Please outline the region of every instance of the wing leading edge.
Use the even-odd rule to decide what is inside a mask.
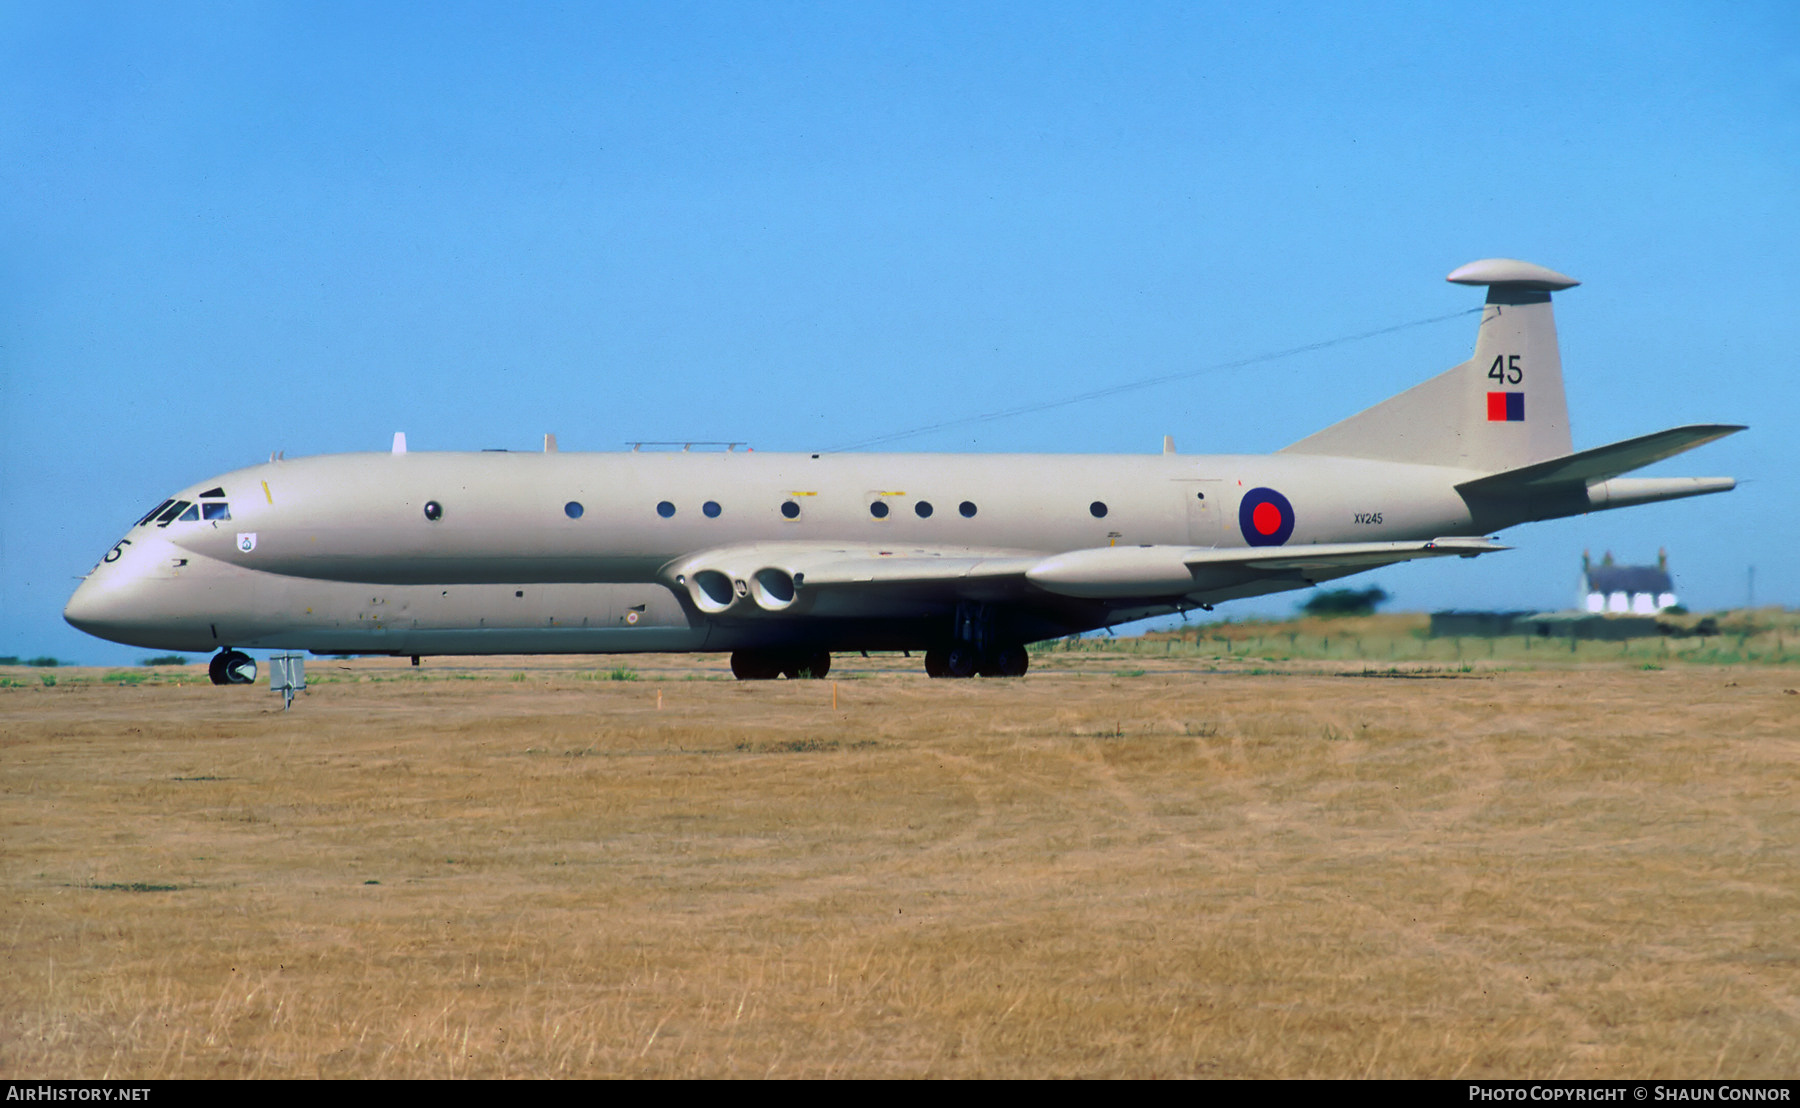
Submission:
[[[879,604],[882,595],[916,597],[922,593],[944,600],[997,600],[1036,593],[1086,600],[1153,603],[1195,602],[1306,587],[1319,581],[1414,559],[1452,556],[1471,557],[1508,548],[1480,538],[1444,538],[1427,541],[1320,544],[1294,547],[1222,548],[1163,545],[1093,548],[1047,556],[1000,550],[859,547],[824,543],[747,544],[721,548],[686,557],[665,567],[661,575],[669,585],[686,592],[701,611],[713,615],[796,615],[812,609],[817,598],[851,593],[867,604]]]

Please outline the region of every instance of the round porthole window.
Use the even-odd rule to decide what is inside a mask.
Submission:
[[[915,513],[920,519],[928,518],[933,514],[933,507],[930,502],[921,500],[915,503]]]
[[[972,501],[964,501],[959,506],[959,511],[962,516],[966,518],[973,518],[977,513],[977,507]]]
[[[427,520],[435,522],[441,519],[443,514],[443,510],[441,504],[436,501],[428,501],[424,506],[423,511],[424,515]]]
[[[571,519],[580,519],[584,513],[584,507],[578,502],[572,501],[565,504],[565,513]]]
[[[676,512],[675,506],[671,502],[664,500],[657,505],[657,511],[658,515],[665,519],[673,517]]]
[[[789,520],[797,519],[800,514],[800,505],[796,502],[791,500],[783,503],[780,509],[782,515]]]
[[[1104,502],[1098,501],[1090,503],[1090,513],[1096,518],[1102,518],[1106,516],[1108,512],[1107,506]]]
[[[716,518],[721,514],[722,508],[716,501],[709,500],[704,503],[702,508],[703,514],[709,518]]]
[[[883,501],[874,501],[870,506],[870,512],[873,517],[877,519],[885,519],[889,513],[889,506]]]

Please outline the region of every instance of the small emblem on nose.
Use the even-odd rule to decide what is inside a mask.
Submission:
[[[255,550],[257,542],[257,533],[237,533],[237,548],[246,554]]]

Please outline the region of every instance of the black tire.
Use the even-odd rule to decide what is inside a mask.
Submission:
[[[960,679],[974,676],[980,663],[979,655],[972,645],[958,644],[949,648],[945,658],[945,676]]]
[[[257,676],[257,665],[254,659],[247,655],[237,651],[228,651],[220,655],[222,671],[228,684],[237,685],[247,685],[254,684]]]
[[[209,663],[209,680],[216,686],[222,686],[230,683],[225,671],[225,665],[230,652],[222,651],[212,657]]]
[[[993,676],[1006,678],[1023,676],[1029,667],[1029,654],[1023,645],[1007,645],[994,652],[984,670],[984,676]]]
[[[933,678],[941,678],[946,676],[946,659],[947,651],[941,648],[933,648],[926,651],[924,657],[924,666],[927,676]]]
[[[734,675],[738,680],[772,680],[781,673],[781,665],[778,659],[762,651],[741,650],[731,653],[731,668]]]
[[[788,674],[790,677],[816,679],[823,679],[830,673],[832,658],[830,652],[825,650],[806,652],[798,657],[794,671]]]

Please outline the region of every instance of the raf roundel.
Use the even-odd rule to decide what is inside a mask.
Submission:
[[[1287,498],[1273,489],[1261,487],[1248,491],[1240,503],[1239,515],[1240,529],[1249,546],[1281,546],[1291,537],[1295,523],[1293,507]]]

